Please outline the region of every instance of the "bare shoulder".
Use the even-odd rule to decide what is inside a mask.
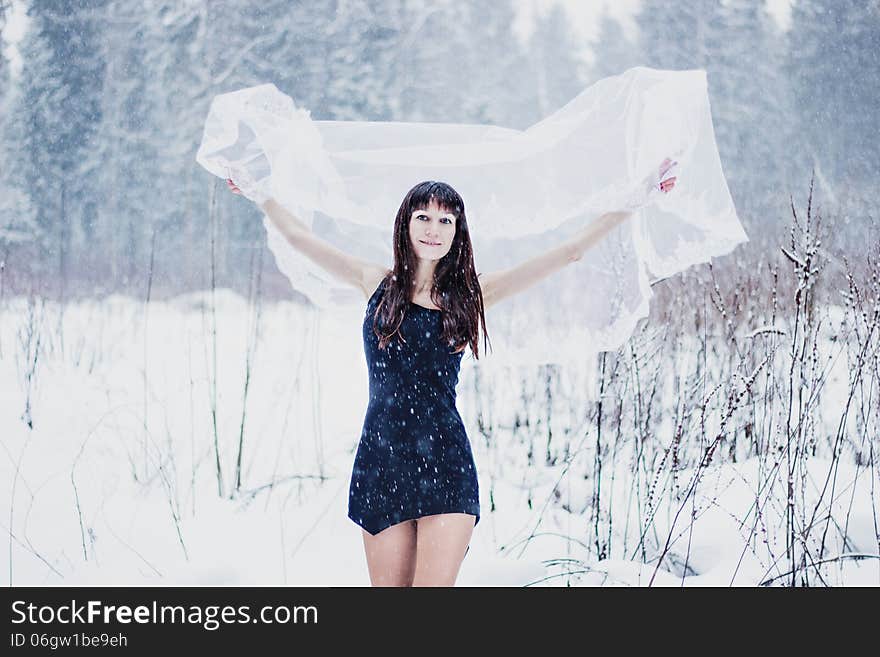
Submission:
[[[367,264],[364,268],[362,278],[362,291],[368,301],[383,279],[392,271],[383,265]]]

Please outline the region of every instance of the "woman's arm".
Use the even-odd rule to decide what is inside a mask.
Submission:
[[[597,243],[610,231],[631,216],[634,211],[648,203],[656,190],[666,194],[674,188],[677,178],[673,176],[666,178],[667,174],[679,163],[669,158],[665,158],[655,172],[650,174],[636,186],[622,209],[604,213],[584,229],[561,245],[509,269],[479,276],[484,300],[484,307],[488,308],[503,299],[526,289],[570,263],[581,259],[585,252]]]
[[[364,295],[368,299],[387,272],[388,268],[345,253],[319,237],[300,219],[272,198],[270,198],[258,205],[291,245],[338,279],[360,289]]]
[[[506,270],[481,274],[479,278],[481,285],[485,308],[489,308],[503,299],[523,291],[570,263],[580,260],[585,252],[596,244],[612,229],[632,215],[628,212],[610,212],[602,215],[583,230],[562,244]]]

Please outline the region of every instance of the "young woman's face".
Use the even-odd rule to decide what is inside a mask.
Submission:
[[[417,257],[432,260],[438,260],[446,255],[450,250],[456,230],[456,218],[452,213],[441,211],[433,200],[427,209],[414,211],[411,216],[409,224],[409,234],[412,247]]]

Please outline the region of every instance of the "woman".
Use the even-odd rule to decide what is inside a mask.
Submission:
[[[566,242],[512,268],[484,274],[476,274],[464,203],[458,193],[444,182],[422,181],[407,193],[397,212],[393,234],[394,263],[392,269],[352,257],[313,235],[306,225],[273,199],[254,199],[292,246],[338,278],[361,290],[368,302],[362,329],[369,374],[370,399],[349,487],[349,517],[361,527],[370,578],[373,586],[453,586],[480,514],[478,480],[469,442],[454,400],[462,354],[468,345],[478,359],[479,324],[487,338],[484,310],[577,260],[654,191],[670,192],[677,178],[664,176],[676,163],[667,158],[636,192],[630,205],[621,211],[607,213]],[[233,193],[243,193],[230,178],[226,180]]]

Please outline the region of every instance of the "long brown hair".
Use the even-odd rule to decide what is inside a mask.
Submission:
[[[416,267],[416,257],[410,244],[409,227],[413,212],[427,208],[433,200],[441,210],[455,215],[455,235],[449,252],[437,262],[430,296],[433,302],[442,312],[443,331],[441,339],[455,350],[450,353],[462,353],[469,344],[475,358],[479,359],[479,329],[481,323],[485,347],[488,340],[482,292],[474,265],[473,253],[463,200],[457,192],[445,182],[425,181],[414,186],[405,196],[397,213],[393,234],[394,266],[384,281],[384,294],[374,314],[373,331],[379,338],[379,348],[384,348],[396,333],[405,342],[399,330],[415,290],[413,277]]]

